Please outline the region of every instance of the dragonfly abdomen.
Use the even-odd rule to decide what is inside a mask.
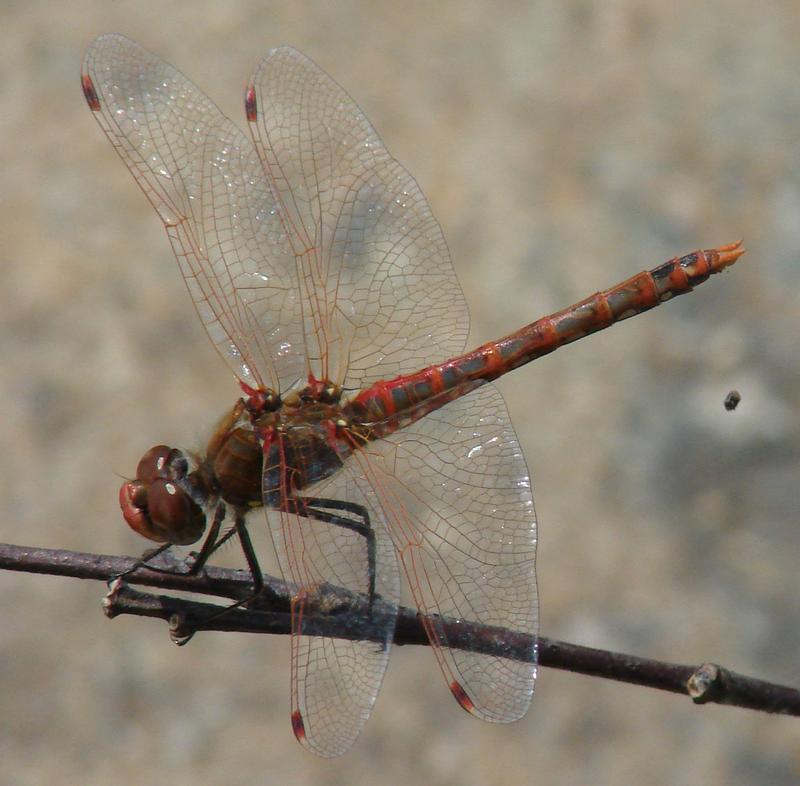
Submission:
[[[714,249],[699,251],[671,260],[651,270],[638,273],[620,284],[595,294],[563,310],[537,320],[500,340],[489,342],[466,354],[390,381],[380,381],[358,395],[348,406],[349,410],[363,422],[370,423],[374,436],[384,436],[415,421],[452,400],[468,393],[483,384],[573,341],[652,308],[674,297],[685,293],[735,262],[744,252],[740,241]]]
[[[542,318],[497,342],[495,346],[501,359],[490,380],[553,351],[559,347],[655,307],[676,296],[689,292],[696,286],[735,262],[744,252],[739,242],[704,251],[698,251],[669,261],[651,270],[638,273],[620,284],[595,294],[559,312]]]

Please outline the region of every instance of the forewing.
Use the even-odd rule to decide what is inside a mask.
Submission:
[[[527,466],[500,393],[489,383],[388,437],[367,446],[362,464],[381,501],[399,558],[449,688],[463,707],[486,720],[504,722],[518,719],[526,712],[532,696],[536,671],[536,635],[538,628],[538,603],[535,573],[536,521]],[[451,648],[441,616],[532,635],[527,661]]]
[[[372,488],[345,466],[332,476],[302,491],[304,499],[317,498],[307,507],[338,515],[350,522],[369,525],[375,537],[375,594],[371,611],[365,608],[369,595],[368,542],[363,535],[329,521],[322,521],[264,508],[283,576],[294,588],[292,607],[292,724],[298,740],[320,756],[338,756],[350,748],[369,717],[387,665],[394,632],[400,589],[399,573],[393,546],[387,533],[384,517]],[[317,623],[320,614],[334,625],[336,637],[320,635]],[[351,510],[343,511],[324,501],[346,502]],[[352,513],[353,506],[361,508],[361,513]]]
[[[273,50],[255,70],[247,95],[247,114],[253,139],[276,198],[297,265],[296,277],[302,303],[303,347],[314,375],[357,388],[438,362],[462,351],[468,330],[467,308],[440,228],[414,178],[391,156],[361,110],[345,91],[321,69],[298,51],[286,47]]]
[[[282,350],[298,343],[301,316],[294,276],[294,259],[252,142],[185,75],[122,35],[108,34],[93,41],[85,56],[82,77],[84,93],[96,119],[162,220],[195,305],[210,338],[233,372],[250,386],[267,385],[276,389],[284,381],[300,379],[306,369],[301,359]]]

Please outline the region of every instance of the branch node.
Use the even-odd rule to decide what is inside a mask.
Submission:
[[[121,577],[116,577],[108,583],[108,590],[102,601],[102,608],[104,613],[109,619],[113,619],[119,612],[117,606],[119,598],[119,594],[123,587],[124,583]]]
[[[725,669],[713,663],[704,663],[694,671],[687,681],[687,693],[696,704],[703,704],[712,701],[717,701],[722,692]]]
[[[172,641],[178,646],[183,646],[189,642],[194,635],[196,631],[190,628],[184,615],[180,613],[174,613],[169,618],[169,634]]]

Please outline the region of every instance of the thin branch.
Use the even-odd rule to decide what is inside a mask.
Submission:
[[[159,560],[148,564],[156,570],[140,567],[122,581],[114,581],[104,601],[104,610],[110,618],[124,613],[158,618],[169,622],[173,637],[179,642],[198,630],[285,634],[291,633],[290,605],[292,592],[287,583],[265,575],[265,591],[258,600],[258,607],[232,608],[170,596],[141,593],[127,585],[131,584],[216,596],[235,602],[248,598],[252,588],[249,572],[208,567],[198,576],[175,574],[176,565]],[[718,703],[783,714],[800,715],[800,690],[740,675],[715,664],[682,665],[586,647],[539,637],[537,643],[539,665],[688,695],[696,703]],[[68,576],[109,582],[137,567],[139,559],[0,544],[0,569]],[[332,586],[320,587],[318,611],[304,619],[309,634],[357,640],[380,640],[381,616],[394,610],[378,598],[369,614],[365,597]],[[527,659],[532,648],[530,635],[455,619],[443,619],[443,624],[450,647],[513,659]],[[416,610],[399,607],[394,644],[429,644]]]

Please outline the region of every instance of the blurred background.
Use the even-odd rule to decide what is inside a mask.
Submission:
[[[540,526],[538,567],[543,635],[682,663],[713,661],[764,679],[800,685],[800,351],[800,6],[794,2],[584,2],[176,2],[76,0],[66,5],[32,0],[0,9],[0,541],[137,556],[145,545],[120,519],[116,489],[145,449],[158,442],[197,448],[238,392],[197,321],[159,222],[86,109],[77,78],[86,44],[101,32],[124,32],[181,69],[243,125],[242,91],[249,72],[270,47],[286,43],[305,51],[353,94],[395,155],[417,177],[443,227],[473,316],[470,344],[488,340],[676,255],[745,237],[748,256],[693,294],[538,361],[501,382],[533,476]],[[796,784],[800,779],[800,722],[717,706],[696,707],[683,697],[542,669],[531,713],[511,727],[480,723],[455,706],[427,648],[397,647],[371,721],[351,753],[335,761],[318,760],[295,745],[288,719],[289,641],[283,638],[208,633],[177,649],[160,622],[103,618],[101,584],[17,573],[0,574],[0,783],[451,784]],[[723,398],[735,387],[743,397],[736,412],[725,412]]]

